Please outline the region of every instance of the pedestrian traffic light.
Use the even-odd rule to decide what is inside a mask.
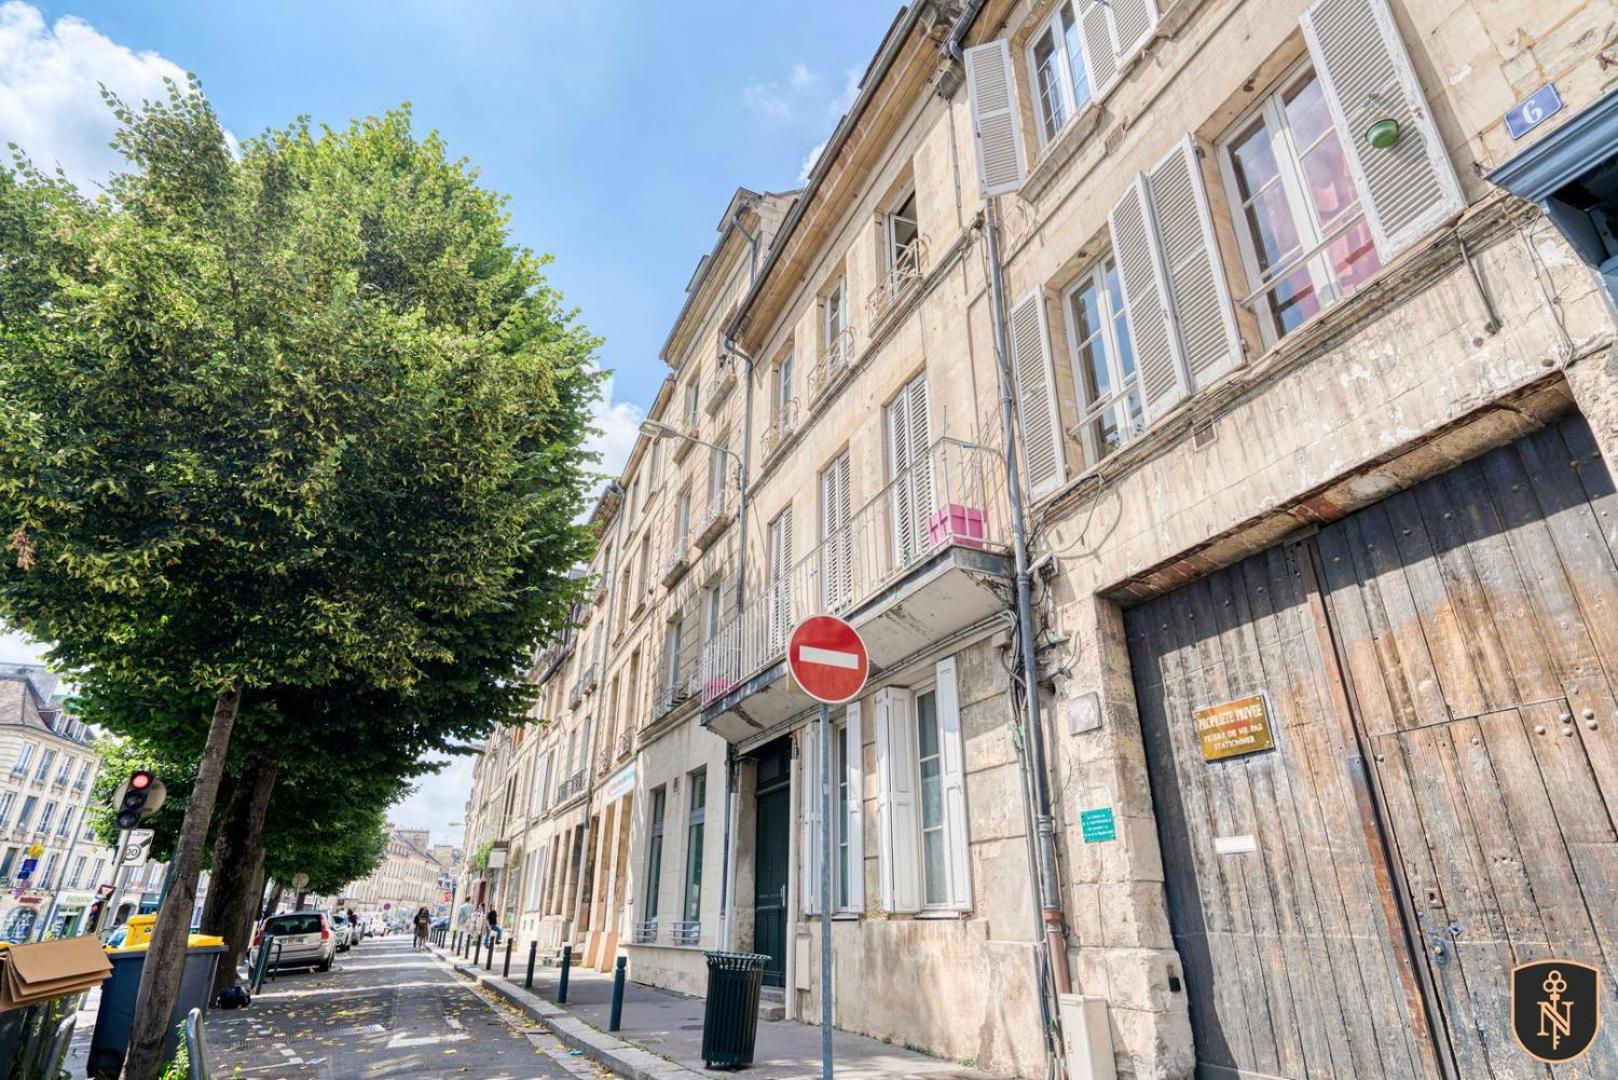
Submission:
[[[136,828],[144,818],[154,812],[162,805],[166,792],[163,784],[150,770],[141,769],[135,770],[120,788],[114,801],[117,828],[124,830]]]

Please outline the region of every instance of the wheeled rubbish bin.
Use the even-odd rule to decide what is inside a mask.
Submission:
[[[89,1052],[88,1071],[91,1076],[116,1078],[122,1069],[131,1036],[137,995],[149,941],[136,946],[108,950],[113,972],[102,985],[100,1004]],[[206,1011],[219,957],[226,952],[222,939],[213,936],[190,935],[180,986],[170,1016],[164,1057],[172,1058],[178,1046],[184,1021],[192,1007]]]
[[[758,1010],[763,972],[769,956],[708,950],[705,954],[708,966],[707,994],[703,1028],[702,1057],[707,1067],[739,1067],[753,1064],[758,1021]]]

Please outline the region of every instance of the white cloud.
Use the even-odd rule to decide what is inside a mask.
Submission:
[[[464,755],[434,755],[432,760],[449,762],[441,771],[421,779],[412,790],[389,809],[389,820],[401,828],[423,828],[430,830],[432,842],[458,844],[464,840],[464,825],[450,823],[464,823],[465,806],[472,784],[473,757]]]
[[[588,448],[601,454],[601,460],[597,468],[608,475],[617,476],[626,462],[637,438],[639,426],[645,415],[644,409],[634,403],[613,400],[614,380],[609,376],[603,385],[601,401],[596,406],[594,425],[601,432],[589,439]]]
[[[825,92],[823,76],[801,62],[793,65],[783,79],[751,82],[743,88],[743,104],[757,116],[775,126],[786,126],[806,119],[812,123],[819,114],[819,104]]]
[[[131,104],[163,95],[163,78],[185,81],[184,69],[153,51],[136,52],[107,38],[83,19],[65,15],[48,26],[40,10],[20,0],[6,0],[0,4],[0,142],[16,142],[35,163],[49,171],[60,165],[70,179],[81,184],[100,182],[122,162],[108,144],[117,124],[99,93],[101,83]]]
[[[4,630],[0,626],[0,663],[44,663],[44,653],[49,646],[34,641],[17,632]]]
[[[743,89],[743,101],[747,108],[762,119],[775,123],[785,123],[791,119],[793,110],[791,101],[778,83],[750,83]]]
[[[845,71],[845,80],[842,90],[826,103],[826,113],[829,123],[835,126],[854,103],[860,91],[860,69],[852,68]],[[823,138],[809,152],[804,159],[797,179],[799,183],[806,183],[820,156],[824,151],[830,138]]]
[[[802,63],[794,64],[788,79],[789,85],[797,89],[802,89],[813,85],[819,80],[820,76]]]
[[[799,183],[806,183],[826,145],[829,140],[824,139],[811,149],[804,159],[797,179]]]

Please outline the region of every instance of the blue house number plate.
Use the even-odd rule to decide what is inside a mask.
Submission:
[[[1507,128],[1513,139],[1520,139],[1548,118],[1563,109],[1563,102],[1554,84],[1549,83],[1505,113],[1504,118]]]

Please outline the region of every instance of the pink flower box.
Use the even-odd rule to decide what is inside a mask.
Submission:
[[[983,509],[955,504],[949,504],[935,511],[929,519],[928,527],[932,546],[937,547],[951,544],[980,549],[986,545],[986,514]]]

